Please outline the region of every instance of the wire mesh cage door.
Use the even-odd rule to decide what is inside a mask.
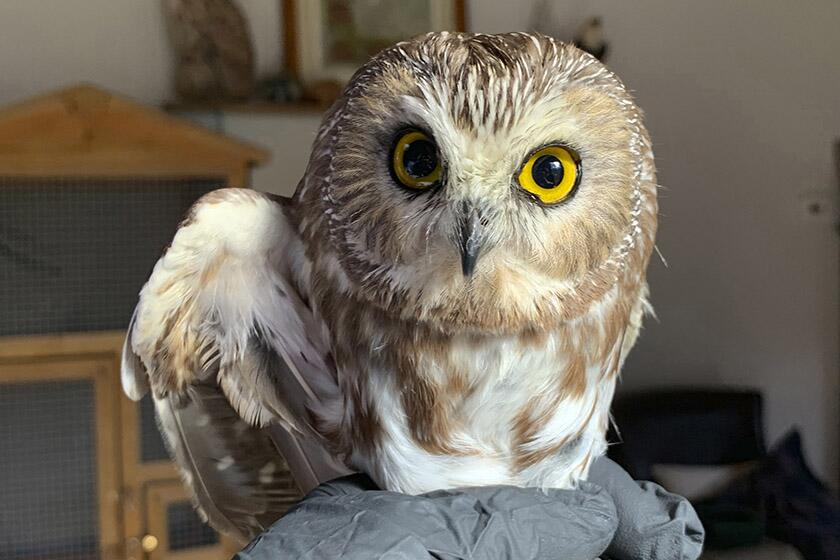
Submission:
[[[115,560],[122,557],[119,472],[118,427],[112,420],[118,413],[118,398],[114,362],[109,360],[57,359],[31,364],[0,363],[0,452],[5,457],[0,463],[0,558],[7,560],[51,559],[70,560]]]
[[[240,548],[232,541],[216,533],[200,519],[191,502],[188,492],[179,481],[150,483],[146,486],[144,494],[146,507],[148,534],[143,537],[141,545],[150,560],[227,560]]]
[[[153,401],[148,394],[139,403],[123,398],[122,449],[125,494],[124,513],[126,533],[126,557],[135,560],[143,558],[154,560],[229,559],[239,548],[206,525],[194,508],[172,461],[157,425]]]

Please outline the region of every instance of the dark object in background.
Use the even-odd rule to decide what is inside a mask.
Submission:
[[[790,432],[767,454],[764,446],[761,396],[756,391],[718,390],[666,390],[620,397],[614,402],[613,413],[618,432],[610,435],[610,440],[622,442],[610,447],[609,455],[634,477],[655,479],[656,465],[753,465],[712,495],[694,503],[707,531],[707,548],[722,549],[757,544],[765,535],[794,546],[809,560],[840,560],[840,504],[825,485],[814,476],[805,461],[798,432]]]
[[[762,418],[762,398],[756,391],[716,390],[660,390],[636,394],[630,394],[617,397],[613,404],[612,413],[619,433],[610,433],[610,441],[621,442],[609,448],[609,456],[623,467],[636,479],[654,480],[653,466],[659,464],[698,465],[727,465],[761,460],[765,454]]]
[[[656,480],[655,465],[740,465],[759,462],[765,455],[762,420],[762,399],[758,393],[751,391],[713,390],[664,390],[621,397],[614,402],[613,413],[620,437],[612,433],[609,440],[622,442],[610,448],[610,457],[624,467],[635,479]],[[765,538],[765,530],[758,504],[750,499],[746,502],[698,506],[698,512],[707,530],[707,547],[717,549],[757,545]]]
[[[792,430],[782,438],[768,455],[754,476],[756,489],[766,511],[769,535],[779,540],[790,543],[797,547],[807,560],[840,560],[840,500],[812,473],[805,460],[800,435],[797,430]]]
[[[754,510],[760,517],[761,525],[770,537],[794,545],[802,554],[806,560],[840,560],[840,500],[812,473],[805,460],[799,432],[794,429],[787,433],[762,460],[753,472],[734,481],[716,496],[695,505],[702,518],[716,517],[721,520],[720,512]],[[731,535],[714,535],[715,527],[709,523],[709,534],[713,543]],[[719,524],[718,532],[733,528],[735,524],[727,526]]]
[[[176,56],[175,87],[177,95],[184,100],[201,101],[244,100],[251,95],[255,86],[254,55],[247,21],[234,2],[227,0],[165,0],[164,4],[170,33]]]
[[[287,72],[283,72],[278,75],[265,80],[260,84],[258,95],[261,100],[273,103],[294,103],[301,100],[303,93],[300,83]]]
[[[573,42],[577,47],[594,56],[600,61],[604,61],[609,49],[609,44],[605,41],[602,21],[600,17],[592,17],[579,27],[574,37]]]
[[[279,104],[297,103],[301,102],[326,110],[341,95],[343,87],[340,82],[333,80],[317,80],[309,83],[304,86],[288,72],[284,72],[262,82],[257,93],[257,98],[262,101]]]

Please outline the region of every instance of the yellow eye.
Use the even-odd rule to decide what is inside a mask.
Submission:
[[[403,133],[398,137],[392,152],[392,171],[396,180],[406,187],[417,190],[424,190],[439,182],[442,174],[442,169],[436,143],[424,133],[416,130],[411,130]]]
[[[524,165],[518,177],[519,184],[526,191],[536,196],[538,200],[544,204],[549,205],[561,202],[571,196],[579,184],[582,172],[578,154],[571,149],[557,145],[552,145],[541,149],[532,155]]]

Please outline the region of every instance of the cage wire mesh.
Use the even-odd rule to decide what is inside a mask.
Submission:
[[[63,179],[25,180],[0,177],[0,336],[57,333],[118,329],[126,328],[139,291],[189,206],[204,193],[224,185],[220,179],[125,180]],[[90,380],[0,384],[0,560],[40,559],[83,560],[99,558],[99,535],[97,503],[94,383]],[[189,513],[175,510],[170,531],[176,543],[208,543],[217,537],[190,508]],[[147,461],[168,458],[155,422],[152,403],[148,398],[141,406],[141,459]]]
[[[198,547],[211,546],[219,543],[218,534],[202,521],[193,507],[190,501],[170,503],[167,507],[167,533],[170,552],[175,552]]]
[[[189,206],[201,195],[223,185],[219,179],[128,180],[70,179],[28,180],[0,178],[0,336],[121,329],[127,326],[140,289]]]
[[[154,403],[150,395],[148,394],[138,403],[140,415],[139,429],[140,433],[139,443],[140,447],[140,460],[145,463],[159,461],[168,461],[170,457],[157,424],[157,420],[155,414]]]
[[[98,507],[96,481],[95,400],[94,383],[90,380],[23,383],[0,383],[0,448],[2,452],[0,463],[0,558],[7,560],[39,559],[86,560],[99,558],[98,545]]]

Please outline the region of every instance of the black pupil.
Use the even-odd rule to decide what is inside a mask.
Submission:
[[[532,168],[532,176],[536,184],[541,187],[547,189],[551,189],[556,187],[561,184],[564,176],[564,169],[561,161],[555,155],[543,155],[537,159]]]
[[[425,177],[433,173],[437,166],[437,158],[436,147],[431,141],[423,139],[419,139],[410,143],[406,148],[403,155],[403,164],[406,171],[409,175],[415,178],[420,178]]]

